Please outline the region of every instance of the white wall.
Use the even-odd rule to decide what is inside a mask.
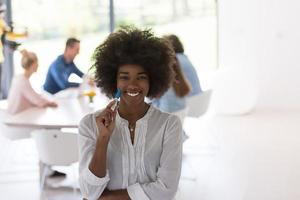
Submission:
[[[300,22],[300,1],[294,0],[220,0],[219,5],[219,45],[220,67],[224,69],[221,78],[217,79],[218,85],[213,99],[217,102],[214,106],[219,105],[219,113],[232,114],[244,114],[250,110],[252,103],[256,105],[256,111],[248,115],[233,116],[229,115],[212,115],[205,124],[205,129],[208,134],[215,136],[218,149],[208,185],[207,200],[300,200],[300,171],[299,147],[300,141],[299,135],[300,111],[300,55]],[[246,101],[253,96],[257,96],[251,101]]]
[[[288,110],[300,110],[300,26],[299,22],[300,16],[300,1],[294,0],[287,0],[283,1],[279,0],[223,0],[218,2],[219,10],[219,54],[220,68],[226,68],[230,67],[237,68],[241,68],[254,73],[253,81],[257,90],[257,109]],[[238,76],[241,74],[235,74],[232,76]]]

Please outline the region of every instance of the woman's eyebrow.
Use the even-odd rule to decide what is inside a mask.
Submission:
[[[147,73],[145,72],[138,72],[138,75],[143,75],[143,74],[147,75]],[[119,74],[129,74],[129,72],[119,72]]]
[[[147,76],[147,73],[145,72],[140,72],[137,74],[141,75],[142,74],[146,74]]]

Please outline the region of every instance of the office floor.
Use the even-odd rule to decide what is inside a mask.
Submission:
[[[0,134],[0,192],[2,200],[15,200],[19,199],[42,200],[46,199],[57,200],[80,199],[82,198],[78,189],[75,195],[72,186],[74,179],[73,167],[63,168],[58,168],[67,173],[67,179],[48,179],[49,185],[56,186],[56,188],[48,186],[41,195],[40,193],[39,184],[39,174],[37,153],[32,139],[26,139],[12,142],[4,138]],[[214,163],[214,156],[217,149],[213,137],[201,133],[201,128],[199,128],[199,120],[188,118],[185,123],[185,130],[189,133],[190,137],[184,144],[184,148],[182,172],[182,177],[180,181],[179,189],[177,195],[177,200],[194,199],[205,199],[205,193],[208,180],[209,182],[211,165]]]

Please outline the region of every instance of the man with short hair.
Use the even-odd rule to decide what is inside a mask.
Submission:
[[[69,38],[66,43],[64,54],[57,57],[57,59],[50,65],[46,78],[44,85],[44,90],[52,94],[54,94],[62,90],[72,87],[79,87],[80,83],[70,82],[68,80],[71,74],[73,73],[77,75],[82,78],[84,74],[77,67],[74,63],[73,61],[78,54],[80,49],[80,42],[78,39],[74,38]]]

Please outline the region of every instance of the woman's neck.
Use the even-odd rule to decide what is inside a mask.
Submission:
[[[25,70],[24,72],[24,76],[29,79],[31,76],[33,72],[29,70]]]
[[[144,102],[143,103],[139,105],[129,106],[125,104],[120,104],[119,108],[118,110],[121,117],[127,120],[130,124],[134,124],[135,122],[141,118],[146,114],[149,107],[149,105]]]

